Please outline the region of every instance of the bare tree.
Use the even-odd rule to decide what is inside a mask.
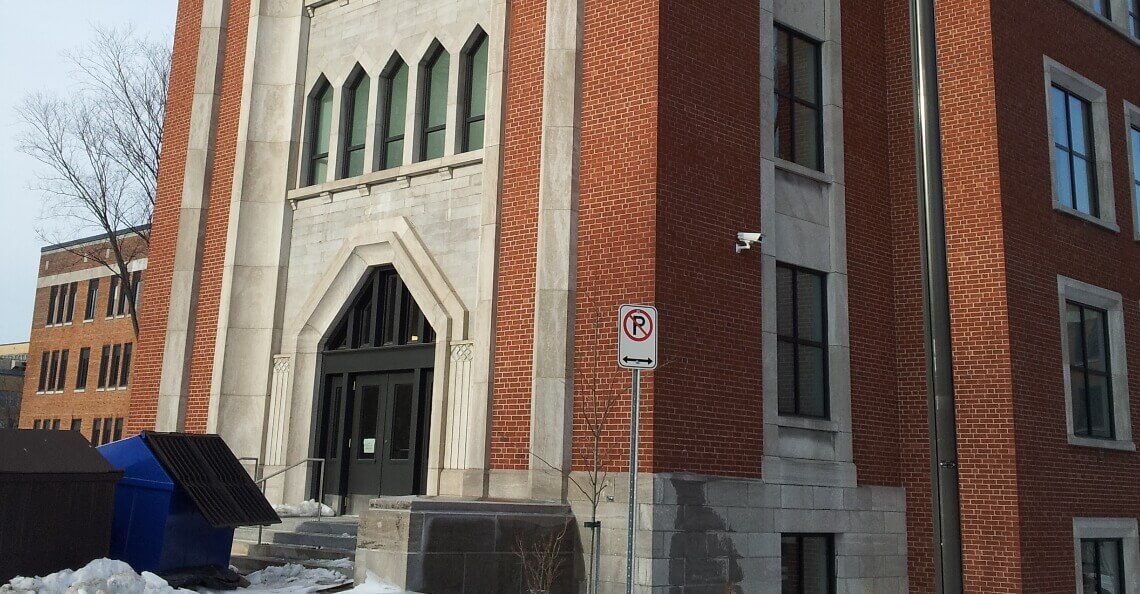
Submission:
[[[48,243],[63,243],[78,236],[93,235],[104,237],[106,241],[64,248],[77,256],[101,263],[117,276],[129,306],[136,336],[139,330],[135,299],[137,292],[129,263],[142,256],[149,244],[149,227],[154,207],[171,61],[171,44],[138,37],[132,29],[96,27],[94,40],[88,46],[64,56],[75,68],[79,86],[65,96],[40,93],[27,94],[16,110],[25,126],[18,138],[18,150],[42,164],[35,187],[44,197],[39,236]]]

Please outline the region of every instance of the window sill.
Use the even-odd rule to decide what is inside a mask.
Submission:
[[[836,421],[829,419],[795,416],[779,415],[776,420],[776,426],[825,432],[836,433],[840,431],[839,425]]]
[[[452,170],[481,163],[483,159],[483,151],[481,149],[425,161],[417,162],[390,169],[370,172],[360,176],[341,179],[296,189],[288,192],[287,199],[295,204],[300,201],[355,189],[361,190],[362,195],[367,195],[371,186],[398,181],[407,182],[410,178],[439,173],[444,173],[450,179]]]
[[[1054,210],[1060,213],[1092,224],[1116,233],[1120,232],[1119,226],[1114,222],[1098,218],[1054,201],[1053,206]]]
[[[1075,446],[1102,449],[1106,449],[1122,451],[1137,451],[1134,442],[1130,441],[1082,437],[1069,434],[1068,439],[1068,443]]]
[[[793,162],[787,161],[774,156],[773,160],[776,168],[781,170],[817,181],[824,184],[833,184],[835,181],[834,176]]]

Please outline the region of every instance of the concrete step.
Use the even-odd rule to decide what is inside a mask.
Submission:
[[[355,535],[342,536],[338,535],[299,532],[273,532],[270,539],[263,539],[263,543],[267,540],[273,544],[296,545],[311,548],[351,552],[355,551],[357,540]]]
[[[232,557],[230,564],[243,576],[273,566],[281,566],[291,563],[311,568],[322,568],[337,572],[349,580],[353,579],[353,567],[329,566],[328,562],[333,560],[284,560],[277,558],[246,555]]]
[[[313,518],[284,518],[281,524],[261,528],[261,543],[258,543],[258,527],[243,527],[236,530],[230,561],[242,574],[256,571],[272,565],[283,565],[289,563],[297,563],[310,567],[323,567],[335,570],[351,578],[353,572],[352,567],[329,567],[329,563],[345,565],[344,560],[354,563],[358,520],[353,516],[317,520]]]

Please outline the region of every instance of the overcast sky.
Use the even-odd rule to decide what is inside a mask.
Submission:
[[[4,2],[5,21],[9,23],[0,37],[0,70],[4,82],[0,89],[0,245],[0,344],[25,341],[29,338],[39,253],[43,243],[34,231],[40,212],[40,198],[31,188],[35,181],[38,164],[15,150],[15,140],[20,128],[14,109],[24,95],[34,91],[66,92],[73,84],[73,72],[61,53],[83,47],[90,38],[93,25],[132,25],[139,34],[172,39],[178,0],[40,0],[30,2]]]

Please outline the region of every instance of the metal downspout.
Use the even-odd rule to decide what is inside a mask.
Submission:
[[[955,407],[947,261],[945,203],[943,180],[940,112],[938,92],[935,23],[935,0],[910,0],[911,41],[915,110],[916,148],[924,323],[930,435],[936,592],[943,594],[963,593],[960,508]]]

